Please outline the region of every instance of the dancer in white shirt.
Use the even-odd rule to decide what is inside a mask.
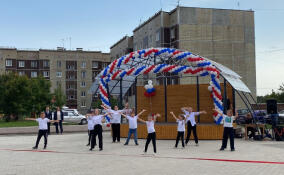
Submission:
[[[189,141],[191,133],[191,130],[193,130],[193,134],[195,141],[197,147],[198,145],[198,140],[196,128],[195,116],[202,114],[206,114],[206,111],[194,112],[193,111],[192,107],[182,107],[181,109],[184,113],[186,118],[187,126],[187,132],[186,143],[185,141],[186,145],[187,145]]]
[[[47,118],[45,118],[45,112],[41,112],[40,116],[41,117],[36,119],[34,118],[25,118],[25,120],[30,120],[38,122],[39,126],[38,135],[36,142],[36,144],[33,148],[33,149],[37,149],[42,136],[44,136],[44,148],[42,149],[46,149],[47,145],[47,139],[48,129],[48,125],[46,125],[50,122],[58,122],[58,120],[51,120]]]
[[[177,136],[176,141],[175,148],[177,148],[179,140],[181,139],[183,149],[184,147],[184,140],[185,124],[185,116],[182,114],[180,114],[177,118],[173,112],[170,112],[171,115],[175,118],[177,123],[178,123],[177,132]]]
[[[152,140],[152,141],[154,152],[155,153],[157,152],[156,145],[156,135],[154,126],[156,121],[157,116],[158,117],[162,117],[161,116],[160,114],[155,114],[153,117],[150,113],[148,116],[148,120],[147,121],[141,120],[143,119],[138,118],[138,120],[146,124],[147,128],[148,136],[147,135],[147,140],[145,146],[144,153],[146,153],[148,148],[148,146],[151,140]]]
[[[124,145],[128,145],[128,143],[132,134],[134,135],[134,140],[136,145],[138,145],[137,136],[137,120],[140,115],[144,112],[147,111],[143,109],[139,114],[135,115],[135,114],[134,110],[131,114],[131,116],[127,115],[121,113],[121,115],[127,119],[128,119],[129,124],[129,128],[128,137]]]

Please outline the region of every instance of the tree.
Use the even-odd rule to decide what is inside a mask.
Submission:
[[[29,79],[29,88],[30,92],[29,102],[29,106],[31,113],[39,113],[40,111],[44,111],[45,107],[50,104],[52,96],[50,92],[50,88],[51,86],[50,81],[49,81],[42,77],[39,77],[35,78]]]
[[[258,96],[257,98],[257,102],[259,103],[263,103],[267,102],[265,101],[269,99],[273,99],[277,100],[278,103],[284,103],[284,83],[281,85],[280,86],[277,92],[276,93],[273,89],[271,93],[264,96]]]
[[[58,106],[61,108],[62,106],[66,104],[66,96],[65,96],[63,91],[62,90],[61,85],[59,85],[55,90],[53,94],[53,96],[52,100],[54,101],[53,105],[53,109],[54,108]]]
[[[95,108],[103,109],[101,108],[102,102],[100,98],[96,98],[96,100],[95,98],[92,104],[92,107]],[[118,100],[116,99],[112,96],[111,95],[109,100],[111,105],[112,110],[114,107],[115,106],[119,105],[118,104]]]

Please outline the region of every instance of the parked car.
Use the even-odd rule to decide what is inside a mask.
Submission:
[[[62,110],[63,112],[64,117],[64,121],[67,122],[82,124],[87,124],[87,120],[85,116],[80,114],[79,114],[77,110],[76,111],[71,109],[66,109]]]

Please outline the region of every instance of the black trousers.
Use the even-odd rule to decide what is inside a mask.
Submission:
[[[94,128],[91,138],[91,148],[93,149],[95,147],[96,143],[96,136],[98,136],[99,142],[99,148],[102,149],[103,149],[103,143],[102,139],[103,141],[102,130],[102,126],[98,124],[94,126]]]
[[[228,137],[230,137],[230,145],[231,149],[235,149],[234,146],[234,132],[233,127],[224,127],[223,138],[222,143],[222,147],[220,148],[226,148],[227,146]]]
[[[255,128],[251,127],[247,127],[247,134],[250,130],[251,132],[251,134],[248,134],[249,138],[253,137],[254,139],[255,135]]]
[[[155,154],[156,152],[156,133],[154,132],[152,133],[148,133],[147,139],[145,147],[145,152],[147,152],[148,146],[151,140],[152,140],[153,147],[154,151]]]
[[[176,141],[175,147],[177,147],[180,139],[181,139],[182,145],[184,148],[184,132],[182,132],[178,131]]]
[[[44,146],[48,145],[47,144],[47,134],[48,130],[39,130],[38,133],[38,137],[37,138],[35,147],[38,147],[40,141],[42,136],[44,136]]]
[[[91,139],[94,134],[94,130],[88,130],[88,144],[92,143],[91,142]],[[95,146],[96,144],[96,137],[95,139]]]
[[[48,130],[47,133],[50,134],[50,123],[47,123]]]
[[[113,123],[112,125],[111,123],[112,131],[113,142],[117,141],[120,142],[120,124],[118,123]]]
[[[54,123],[56,128],[56,133],[58,134],[59,133],[58,124],[60,128],[60,132],[62,135],[63,131],[62,120],[61,120],[58,122]]]
[[[187,124],[187,131],[186,144],[189,142],[191,134],[191,130],[193,130],[193,134],[195,141],[196,145],[198,143],[198,139],[196,129],[196,125],[192,126],[190,121],[188,121]]]

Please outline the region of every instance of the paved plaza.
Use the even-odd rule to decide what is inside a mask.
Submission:
[[[123,138],[121,143],[111,143],[111,139],[110,132],[104,132],[104,150],[100,152],[97,147],[91,153],[86,146],[87,140],[87,133],[72,133],[60,135],[53,135],[49,136],[48,145],[48,150],[42,150],[43,144],[42,138],[38,151],[32,151],[31,147],[35,145],[36,135],[0,135],[0,175],[28,175],[39,174],[43,175],[47,174],[74,175],[102,174],[106,175],[111,174],[132,174],[151,174],[155,175],[160,174],[166,175],[181,174],[202,174],[235,175],[244,174],[248,175],[255,174],[277,175],[284,174],[284,142],[261,141],[263,142],[236,139],[236,151],[232,152],[228,150],[222,152],[218,151],[221,141],[200,141],[200,145],[197,147],[192,144],[183,149],[179,148],[174,150],[174,140],[161,140],[157,141],[157,147],[158,153],[153,156],[153,149],[150,143],[147,155],[143,155],[145,140],[139,140],[139,146],[134,146],[133,140],[131,140],[129,146],[124,146],[125,139]]]

